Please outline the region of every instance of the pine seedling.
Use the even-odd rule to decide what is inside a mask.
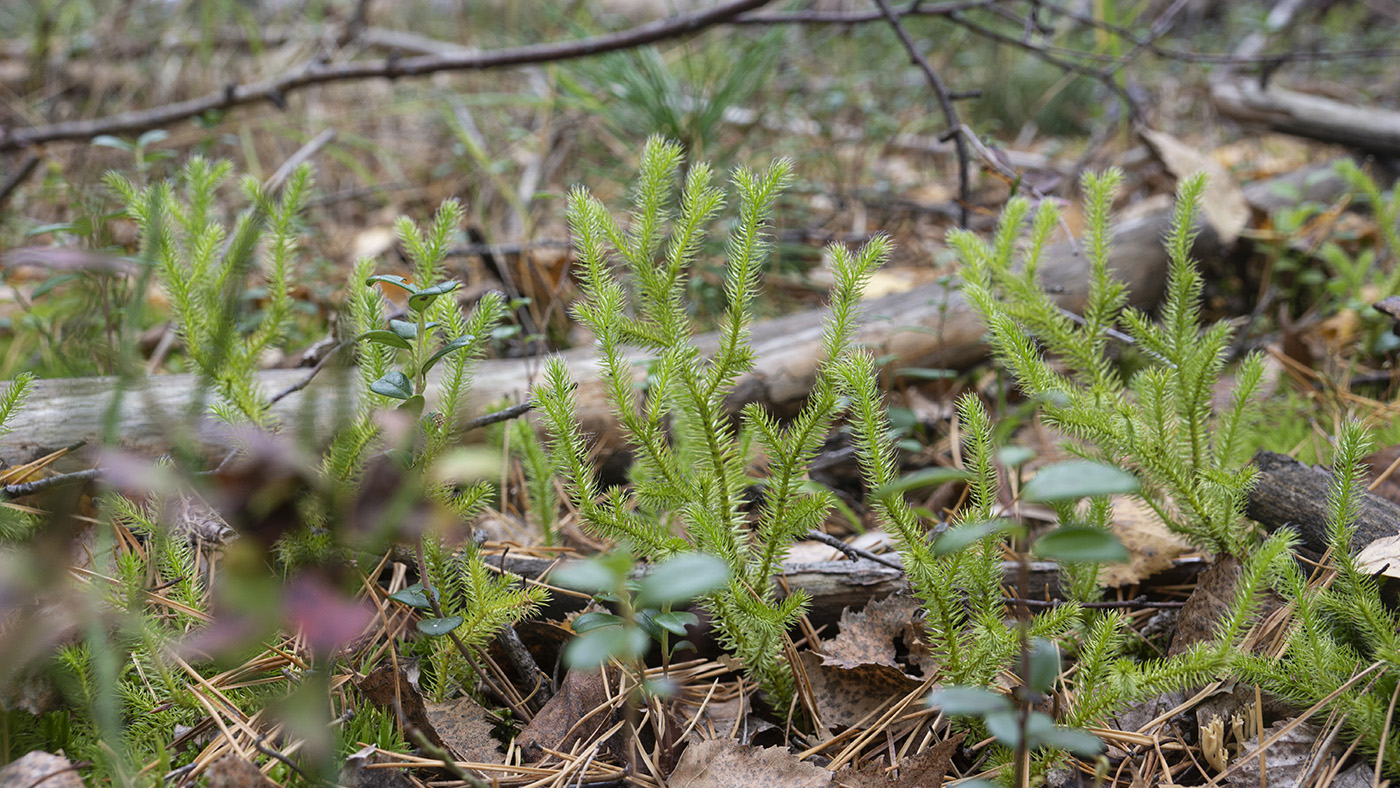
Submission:
[[[1191,255],[1205,182],[1201,175],[1182,180],[1166,244],[1170,262],[1167,292],[1158,321],[1126,305],[1126,289],[1109,271],[1109,212],[1121,175],[1112,170],[1102,176],[1085,176],[1089,233],[1084,249],[1091,265],[1089,294],[1082,318],[1061,310],[1036,280],[1039,260],[1060,219],[1054,203],[1044,200],[1031,221],[1029,239],[1019,244],[1030,204],[1021,197],[1010,201],[991,245],[968,232],[954,231],[949,238],[965,263],[963,292],[986,320],[994,353],[1026,394],[1041,401],[1045,421],[1079,440],[1067,448],[1086,457],[1127,468],[1144,482],[1140,495],[1170,527],[1204,550],[1242,556],[1251,550],[1255,539],[1242,514],[1245,495],[1254,475],[1247,461],[1249,438],[1258,410],[1256,395],[1264,369],[1261,355],[1251,354],[1240,363],[1229,405],[1218,415],[1212,411],[1213,390],[1223,371],[1232,330],[1225,322],[1199,329],[1203,281]],[[1125,340],[1145,356],[1146,366],[1125,382],[1105,352],[1114,340]],[[1045,354],[1062,359],[1065,371],[1051,364]]]
[[[774,201],[791,177],[791,163],[781,159],[763,171],[737,170],[732,179],[740,207],[727,241],[725,290],[728,307],[720,322],[717,350],[708,358],[701,352],[684,301],[689,269],[699,253],[709,222],[719,214],[725,199],[706,163],[691,164],[676,207],[674,183],[684,155],[679,145],[652,138],[644,150],[629,230],[624,230],[599,201],[580,188],[569,194],[568,218],[578,248],[583,294],[573,313],[595,335],[602,386],[635,457],[631,488],[602,491],[579,425],[577,399],[566,363],[556,357],[548,363],[538,396],[559,473],[585,526],[656,562],[686,551],[721,557],[730,571],[727,585],[704,596],[721,638],[778,708],[787,708],[793,677],[783,655],[786,633],[800,616],[808,598],[799,592],[779,600],[771,582],[794,538],[821,523],[832,505],[831,494],[805,485],[805,472],[840,411],[836,369],[851,355],[857,308],[865,280],[888,255],[889,242],[880,236],[855,253],[836,245],[829,249],[836,280],[823,339],[823,355],[808,403],[791,423],[783,425],[757,405],[746,406],[736,424],[725,404],[739,377],[753,368],[754,356],[748,333],[769,242],[767,225]],[[743,508],[754,461],[766,465],[761,501],[752,513]],[[634,384],[634,359],[629,347],[649,358],[646,397]]]

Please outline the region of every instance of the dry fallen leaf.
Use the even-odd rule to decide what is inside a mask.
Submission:
[[[1155,511],[1140,500],[1127,496],[1115,496],[1113,503],[1113,530],[1131,554],[1131,559],[1128,563],[1108,565],[1101,569],[1099,579],[1101,585],[1113,588],[1139,583],[1156,573],[1170,568],[1174,559],[1193,549],[1188,542],[1170,531]]]
[[[414,788],[415,784],[402,769],[370,769],[366,767],[386,760],[384,756],[380,755],[374,745],[369,745],[349,757],[342,768],[339,779],[339,785],[349,788]]]
[[[529,758],[537,760],[544,755],[544,748],[567,752],[577,742],[588,741],[613,723],[614,709],[604,708],[610,700],[602,671],[570,670],[559,689],[517,737],[517,743]]]
[[[209,788],[272,788],[276,785],[264,775],[257,766],[238,755],[230,753],[213,762],[205,772]]]
[[[845,668],[821,664],[821,656],[805,651],[800,658],[807,675],[822,723],[828,727],[854,725],[881,706],[896,702],[922,686],[923,682],[909,677],[898,668],[890,665],[866,664],[851,668]]]
[[[1232,764],[1238,764],[1237,768],[1226,778],[1231,786],[1257,786],[1266,785],[1270,788],[1297,788],[1306,774],[1323,732],[1318,726],[1305,722],[1293,728],[1264,750],[1264,775],[1261,781],[1260,768],[1260,759],[1257,754],[1257,738],[1248,743],[1236,757],[1231,759]],[[1280,720],[1264,732],[1264,739],[1268,738],[1289,722]]]
[[[690,745],[666,783],[673,788],[828,788],[833,785],[832,773],[813,764],[800,761],[786,748],[778,747],[759,748],[740,744],[732,739],[716,739]]]
[[[42,784],[43,788],[84,788],[84,783],[70,762],[64,757],[40,751],[33,751],[0,768],[0,788],[29,788],[37,784]]]
[[[471,698],[466,696],[440,703],[428,701],[425,705],[426,717],[437,735],[458,759],[475,763],[501,764],[505,761],[499,743],[492,734],[493,727],[488,712]]]
[[[965,734],[960,733],[928,748],[918,755],[904,759],[900,764],[897,776],[888,771],[881,759],[856,770],[848,769],[835,774],[838,784],[843,788],[939,788],[943,783],[953,757],[957,752]]]
[[[1168,170],[1178,179],[1186,177],[1198,171],[1204,171],[1209,179],[1202,200],[1203,216],[1225,245],[1233,244],[1250,219],[1250,208],[1243,192],[1220,163],[1214,158],[1166,133],[1142,127],[1139,132]]]
[[[1234,599],[1237,581],[1242,569],[1239,560],[1222,553],[1211,566],[1199,575],[1196,587],[1182,608],[1168,653],[1169,657],[1181,653],[1195,643],[1213,640],[1219,623],[1229,609]]]
[[[1381,538],[1374,541],[1358,553],[1356,557],[1357,564],[1360,571],[1369,574],[1380,574],[1390,577],[1400,578],[1400,533],[1394,536]]]
[[[824,644],[823,665],[850,669],[865,665],[884,665],[896,667],[896,642],[910,621],[917,617],[922,608],[918,601],[906,595],[896,594],[868,604],[859,613],[846,609],[841,616],[838,636]]]

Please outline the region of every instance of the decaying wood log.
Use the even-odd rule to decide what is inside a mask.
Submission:
[[[1256,483],[1249,493],[1246,509],[1247,516],[1263,525],[1271,532],[1286,527],[1295,530],[1300,536],[1300,546],[1315,556],[1324,553],[1328,548],[1327,504],[1333,477],[1331,471],[1305,464],[1281,454],[1262,450],[1255,454],[1253,461],[1259,472]],[[1400,506],[1368,492],[1361,496],[1357,524],[1351,547],[1354,554],[1379,538],[1394,536],[1400,528]]]
[[[1323,97],[1272,86],[1263,88],[1257,79],[1242,77],[1214,82],[1211,87],[1213,102],[1222,114],[1243,124],[1316,140],[1344,145],[1370,153],[1387,156],[1400,155],[1400,112],[1370,107],[1361,107]]]
[[[199,383],[193,375],[167,375],[138,379],[125,389],[119,406],[112,405],[120,384],[113,377],[39,381],[28,405],[13,424],[15,431],[0,438],[0,456],[14,463],[81,440],[97,445],[106,434],[126,449],[151,454],[167,451],[179,435],[191,436],[187,415]],[[955,289],[933,284],[864,303],[859,342],[907,367],[966,368],[985,356],[980,319]],[[756,323],[752,328],[757,359],[755,370],[741,379],[728,405],[735,408],[757,401],[779,414],[795,413],[809,392],[819,358],[823,309]],[[1120,224],[1115,231],[1111,265],[1128,287],[1133,305],[1151,309],[1164,290],[1168,262],[1160,242],[1170,222],[1169,207]],[[304,417],[314,419],[320,435],[326,435],[352,400],[359,383],[350,376],[327,369],[302,392],[278,402],[274,412],[287,424],[299,424]],[[501,360],[482,363],[472,394],[474,406],[464,417],[476,416],[487,403],[525,400],[540,367],[539,360]],[[1065,309],[1079,312],[1088,292],[1088,264],[1076,245],[1062,242],[1050,247],[1040,265],[1043,281]],[[583,429],[604,445],[616,445],[615,426],[596,376],[592,348],[579,348],[563,353],[578,381]],[[1281,184],[1291,184],[1292,199],[1330,200],[1345,187],[1324,165],[1246,187],[1246,195],[1256,207],[1278,202]],[[268,392],[277,392],[305,379],[305,369],[262,371],[258,382]],[[1227,251],[1208,228],[1198,239],[1193,253],[1200,259],[1217,259]],[[213,454],[225,447],[226,435],[205,429],[193,438]],[[702,347],[713,348],[714,334],[700,337]]]
[[[838,560],[818,562],[785,564],[774,580],[782,594],[800,590],[812,596],[807,616],[818,625],[838,621],[844,608],[861,609],[867,602],[898,593],[909,593],[910,586],[902,570],[868,560]],[[485,563],[529,580],[538,580],[559,562],[549,559],[507,554],[503,557],[485,556]],[[1036,562],[1029,564],[1028,598],[1035,600],[1057,599],[1059,592],[1059,568],[1054,562]],[[558,594],[552,600],[551,615],[582,607],[582,600]],[[1019,563],[1003,562],[1003,581],[1013,589],[1019,582]],[[898,554],[889,554],[881,557],[898,563]]]

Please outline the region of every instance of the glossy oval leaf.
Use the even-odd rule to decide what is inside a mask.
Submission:
[[[460,616],[451,616],[449,617],[420,620],[417,625],[418,630],[422,633],[431,637],[443,636],[453,631],[463,623],[464,619]]]
[[[1009,468],[1016,468],[1024,464],[1036,456],[1036,452],[1028,447],[1011,445],[1000,448],[997,453],[999,462]]]
[[[1060,726],[1053,726],[1049,729],[1035,731],[1035,745],[1065,750],[1081,758],[1094,758],[1106,751],[1105,743],[1097,736],[1087,731]]]
[[[930,706],[942,709],[944,713],[950,716],[983,716],[994,713],[1011,711],[1013,707],[1008,698],[991,690],[979,687],[952,686],[943,688],[931,693],[927,701]]]
[[[678,636],[686,636],[688,627],[698,625],[699,619],[696,614],[686,611],[674,611],[672,612],[659,613],[653,616],[655,623],[667,631]]]
[[[425,375],[442,359],[452,353],[465,347],[471,343],[474,338],[470,334],[452,339],[432,354],[424,363],[421,369],[421,374]]]
[[[389,595],[389,598],[414,608],[425,609],[431,608],[431,604],[424,590],[422,583],[416,583]]]
[[[612,658],[625,662],[631,662],[645,653],[649,643],[646,634],[638,628],[622,627],[601,627],[579,636],[570,642],[564,652],[565,663],[571,668],[586,670],[596,669]]]
[[[1004,519],[991,520],[966,523],[950,528],[938,537],[934,543],[933,550],[935,555],[945,555],[958,552],[993,534],[1004,533],[1022,533],[1025,529],[1020,524]]]
[[[387,330],[379,329],[365,332],[357,337],[354,341],[368,340],[383,345],[403,349],[411,349],[410,344],[403,338],[397,334]]]
[[[1041,558],[1067,563],[1121,563],[1130,560],[1131,556],[1116,536],[1100,529],[1086,526],[1064,526],[1046,533],[1038,539],[1033,547],[1034,554]]]
[[[1060,674],[1061,660],[1059,651],[1055,644],[1043,638],[1037,638],[1031,643],[1027,661],[1030,673],[1026,678],[1026,686],[1037,693],[1048,694],[1053,688],[1054,683]]]
[[[409,297],[408,307],[420,313],[428,308],[439,296],[457,290],[460,284],[454,281],[449,281],[419,290]]]
[[[419,292],[419,289],[404,277],[397,275],[376,275],[368,278],[366,281],[367,286],[379,283],[387,284],[405,291],[411,294]]]
[[[402,400],[407,400],[413,397],[412,383],[401,371],[392,371],[370,384],[370,390],[376,394]]]
[[[727,565],[717,557],[696,553],[684,553],[669,559],[658,565],[641,581],[635,604],[642,607],[657,607],[693,599],[727,584],[729,573]]]
[[[571,622],[571,626],[575,633],[581,634],[591,630],[609,626],[618,626],[624,624],[624,619],[616,615],[603,612],[590,612],[579,615]]]
[[[422,395],[413,395],[402,402],[397,409],[412,415],[415,419],[421,416],[425,407],[426,401]]]
[[[389,331],[406,340],[417,338],[418,328],[417,323],[392,318],[389,322]]]
[[[954,468],[934,467],[919,470],[905,475],[896,480],[876,488],[870,495],[877,500],[895,495],[936,486],[949,482],[970,479],[970,474],[966,471]]]
[[[1034,502],[1048,502],[1136,492],[1140,487],[1138,479],[1130,473],[1116,466],[1084,460],[1072,460],[1042,467],[1022,488],[1022,499]]]
[[[621,579],[615,572],[598,560],[591,559],[582,561],[571,562],[558,567],[551,572],[549,577],[552,584],[565,588],[592,593],[609,591],[615,588]]]

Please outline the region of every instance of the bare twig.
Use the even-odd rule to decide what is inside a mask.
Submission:
[[[962,133],[963,126],[946,83],[924,55],[919,50],[887,0],[874,0],[893,28],[902,45],[914,63],[920,68],[933,90],[948,127],[947,136],[951,137],[957,153],[959,178],[959,224],[965,228],[968,223],[970,198],[970,160],[966,141]]]
[[[8,485],[0,488],[0,499],[7,500],[37,494],[52,489],[69,485],[85,483],[99,477],[102,473],[98,468],[53,476],[31,482]]]
[[[0,187],[0,207],[4,204],[12,192],[20,186],[37,168],[42,159],[38,154],[30,153],[21,163],[15,171]]]
[[[272,79],[242,84],[233,83],[205,96],[148,109],[125,112],[90,120],[74,121],[0,131],[0,153],[47,142],[90,139],[102,134],[130,134],[156,128],[214,111],[267,101],[282,108],[289,92],[314,85],[351,80],[423,76],[446,71],[482,70],[574,59],[639,46],[695,33],[767,4],[770,0],[733,0],[718,6],[675,16],[614,33],[571,41],[527,45],[479,53],[459,53],[336,63],[313,61]]]
[[[806,539],[823,543],[841,552],[852,560],[866,559],[902,571],[903,568],[901,564],[869,551],[853,546],[840,539],[820,531],[813,530],[805,535]]]
[[[299,166],[310,159],[336,136],[335,129],[327,128],[303,145],[276,170],[264,183],[264,189],[270,193],[278,191],[295,170]]]
[[[513,419],[522,416],[532,410],[536,404],[532,401],[528,401],[510,406],[501,410],[471,419],[464,424],[464,430],[470,430]]]
[[[269,404],[276,403],[290,395],[306,388],[317,375],[339,351],[349,344],[341,340],[331,347],[312,368],[304,378],[273,395],[269,400]]]

